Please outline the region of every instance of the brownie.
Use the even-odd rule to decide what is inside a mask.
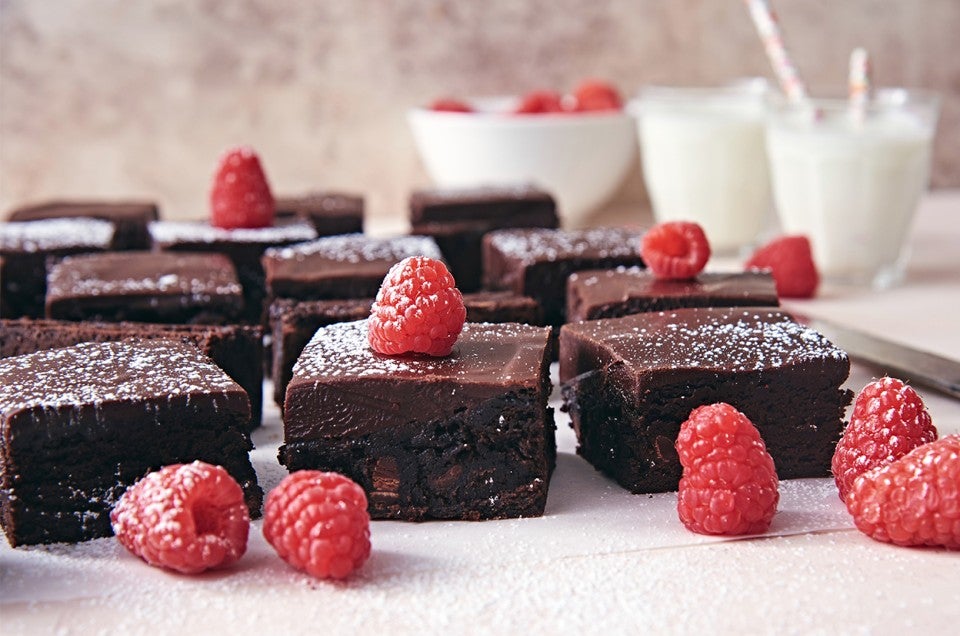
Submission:
[[[851,367],[847,355],[818,333],[795,322],[788,314],[771,308],[688,308],[665,312],[655,312],[563,325],[560,336],[560,376],[565,409],[569,411],[579,444],[577,452],[597,468],[634,493],[677,490],[681,469],[674,445],[680,426],[694,407],[724,401],[741,411],[756,425],[776,465],[780,479],[829,476],[832,455],[842,429],[844,411],[853,394],[842,388]]]
[[[504,289],[535,298],[541,305],[546,324],[557,326],[565,322],[566,304],[565,296],[568,276],[575,271],[623,266],[642,266],[643,262],[639,252],[641,231],[623,228],[597,228],[577,231],[542,229],[523,229],[499,230],[488,233],[483,240],[484,286],[489,289]]]
[[[308,300],[358,298],[374,297],[391,266],[407,257],[420,255],[442,260],[442,255],[433,239],[421,236],[373,237],[357,234],[322,237],[321,239],[292,246],[268,249],[262,259],[266,277],[267,294],[270,300],[280,297]]]
[[[24,222],[0,223],[0,255],[2,262],[0,269],[0,295],[3,299],[1,318],[33,317],[38,318],[44,315],[46,287],[47,261],[67,255],[108,250],[112,244],[114,233],[114,225],[102,220],[78,218],[74,219],[54,219]]]
[[[367,493],[372,517],[413,520],[433,519],[484,519],[542,515],[556,452],[552,409],[546,405],[550,391],[548,346],[550,329],[526,325],[467,323],[451,355],[440,358],[425,356],[389,357],[374,354],[367,344],[366,321],[331,324],[318,330],[298,361],[287,394],[280,460],[289,470],[315,469],[339,471],[360,483]]]
[[[133,337],[141,339],[174,339],[192,343],[247,392],[251,406],[251,418],[247,430],[260,426],[263,396],[263,369],[259,361],[263,356],[262,333],[260,327],[235,325],[218,326],[210,325],[175,325],[123,322],[119,323],[79,322],[26,319],[0,321],[0,358],[23,355],[37,351],[63,347],[85,342],[110,342]]]
[[[318,328],[330,324],[365,319],[370,315],[373,298],[310,301],[300,301],[289,299],[278,299],[273,302],[269,311],[273,345],[272,350],[272,376],[274,385],[274,400],[282,408],[287,386],[291,378],[294,364],[301,353]],[[467,321],[495,323],[513,322],[539,325],[539,307],[533,299],[515,295],[510,292],[475,292],[462,295],[467,312]]]
[[[128,321],[191,324],[219,324],[237,321],[243,309],[243,293],[232,263],[222,254],[200,254],[127,251],[68,257],[50,267],[47,280],[46,315],[50,318],[73,320]]]
[[[175,222],[161,221],[150,224],[149,229],[154,247],[165,251],[214,252],[226,255],[233,263],[244,294],[244,321],[253,324],[261,324],[265,318],[265,282],[261,258],[266,248],[293,244],[314,239],[318,234],[309,222],[298,219],[279,220],[274,227],[230,229],[216,228],[202,221]]]
[[[485,187],[450,189],[427,189],[415,191],[410,196],[410,221],[413,234],[431,236],[435,239],[456,280],[461,291],[473,291],[480,288],[482,280],[482,237],[488,232],[495,229],[533,227],[557,228],[559,224],[554,198],[547,192],[531,185],[515,187]]]
[[[567,286],[567,322],[617,317],[637,313],[669,310],[688,307],[777,306],[779,302],[771,273],[758,271],[722,273],[702,273],[693,279],[677,280],[659,279],[647,270],[637,267],[619,267],[614,269],[581,271],[569,275]]]
[[[293,216],[306,220],[313,224],[318,236],[325,236],[341,234],[363,233],[364,201],[363,196],[337,192],[313,192],[304,195],[293,197],[278,197],[275,201],[277,218],[283,218]]]
[[[241,484],[252,515],[258,513],[263,496],[249,458],[250,438],[240,429],[249,419],[249,401],[244,390],[194,347],[181,342],[124,340],[110,343],[86,343],[0,360],[0,522],[11,545],[79,541],[111,535],[109,512],[126,488],[149,472],[166,465],[200,460],[223,466]]]
[[[111,248],[117,250],[135,250],[150,249],[150,239],[147,227],[150,222],[158,220],[159,216],[158,207],[155,202],[134,200],[112,201],[80,200],[74,201],[56,200],[18,207],[9,212],[8,217],[11,221],[29,221],[56,218],[94,218],[114,223],[115,231]]]

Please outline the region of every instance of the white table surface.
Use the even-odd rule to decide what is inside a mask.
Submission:
[[[262,539],[260,521],[253,524],[248,552],[232,569],[193,577],[172,574],[147,566],[125,552],[112,537],[80,544],[13,549],[0,545],[0,630],[4,634],[41,633],[303,633],[637,633],[642,630],[657,633],[955,633],[960,619],[960,552],[896,547],[875,542],[855,530],[829,479],[782,481],[780,509],[768,533],[760,537],[732,540],[700,536],[686,531],[677,520],[674,494],[630,495],[575,455],[575,440],[565,417],[558,413],[558,461],[544,518],[484,522],[372,523],[373,556],[359,573],[345,583],[318,582],[285,566]],[[903,285],[881,293],[825,289],[817,300],[786,302],[787,307],[859,328],[914,346],[960,360],[960,190],[930,194],[921,207],[911,242],[915,253]],[[286,472],[276,461],[276,448],[282,435],[278,412],[268,403],[264,426],[256,432],[253,459],[265,491],[273,487]],[[960,403],[919,388],[941,433],[960,432]],[[855,365],[848,386],[857,390],[871,379],[871,372]]]

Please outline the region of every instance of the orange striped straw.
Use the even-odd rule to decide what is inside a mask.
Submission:
[[[788,99],[793,102],[798,102],[806,99],[806,89],[784,45],[777,18],[766,0],[744,0],[748,8],[769,60],[781,86]]]
[[[849,65],[849,82],[848,87],[850,108],[855,121],[862,123],[865,117],[866,107],[870,100],[871,82],[871,66],[868,52],[863,48],[856,48],[851,53]]]

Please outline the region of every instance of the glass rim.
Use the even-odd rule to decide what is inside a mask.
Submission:
[[[724,98],[763,97],[771,92],[773,86],[763,77],[745,77],[728,83],[713,86],[693,85],[688,86],[657,84],[642,85],[633,100],[637,101],[686,101],[693,97]]]
[[[940,94],[934,90],[893,86],[885,87],[873,89],[871,98],[866,104],[866,110],[873,110],[878,108],[905,107],[911,106],[938,109],[941,99]],[[779,91],[772,91],[766,95],[767,104],[778,111],[787,112],[797,110],[809,110],[812,106],[818,110],[834,111],[851,109],[847,88],[833,87],[825,91],[818,91],[817,95],[800,100],[792,101]]]

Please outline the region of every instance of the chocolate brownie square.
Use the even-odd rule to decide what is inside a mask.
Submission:
[[[542,515],[556,452],[552,409],[546,405],[551,386],[549,378],[549,329],[517,324],[467,323],[450,357],[386,357],[375,354],[367,344],[366,321],[333,324],[319,329],[298,360],[287,394],[280,460],[290,471],[311,468],[345,473],[365,488],[372,517],[410,520],[437,519],[473,520]]]
[[[851,368],[847,355],[820,334],[795,322],[788,314],[770,308],[689,308],[566,324],[560,332],[560,376],[565,409],[569,411],[579,444],[578,454],[630,491],[640,493],[676,490],[682,472],[674,445],[681,424],[695,407],[725,401],[744,413],[757,427],[782,479],[829,476],[832,455],[842,429],[844,412],[853,394],[842,387]]]
[[[46,291],[47,260],[72,254],[107,251],[112,246],[114,232],[113,224],[102,220],[79,218],[75,219],[54,219],[24,222],[0,223],[0,255],[2,262],[0,269],[0,294],[3,298],[1,318],[31,317],[38,318],[43,316]]]
[[[362,196],[337,192],[314,192],[295,197],[278,197],[275,201],[277,218],[299,217],[312,223],[318,236],[327,236],[340,234],[363,233],[364,201]]]
[[[251,430],[261,423],[263,392],[263,368],[259,361],[264,357],[261,327],[237,325],[177,325],[124,322],[115,323],[22,319],[17,320],[0,319],[0,358],[23,355],[42,350],[65,347],[84,342],[111,342],[129,338],[148,339],[172,339],[191,343],[222,369],[248,393],[251,406],[251,420],[245,430]]]
[[[441,250],[461,291],[473,291],[480,288],[482,277],[482,241],[484,234],[495,229],[528,227],[557,228],[559,223],[554,199],[549,193],[532,186],[526,185],[515,187],[486,187],[451,189],[442,188],[413,191],[410,198],[410,217],[412,234],[433,236]]]
[[[147,227],[150,222],[158,220],[159,216],[158,207],[155,202],[130,200],[116,201],[106,201],[86,200],[70,201],[57,200],[21,206],[10,211],[8,217],[12,221],[28,221],[57,218],[95,218],[113,223],[116,228],[111,248],[117,250],[141,250],[150,248],[150,238]]]
[[[161,221],[150,224],[149,229],[154,247],[164,251],[195,252],[213,252],[223,254],[233,262],[244,294],[244,322],[252,324],[262,324],[265,318],[266,307],[265,300],[266,295],[264,275],[261,258],[267,248],[293,244],[315,239],[317,234],[311,223],[300,219],[278,220],[274,227],[229,229],[214,227],[205,222],[177,222]]]
[[[442,255],[433,239],[421,236],[373,237],[357,234],[321,237],[314,241],[286,247],[268,249],[262,259],[269,299],[282,297],[306,300],[359,298],[373,298],[391,266],[407,257],[420,255],[442,260]]]
[[[567,322],[615,317],[652,311],[661,311],[689,307],[777,306],[779,302],[771,273],[758,271],[721,273],[702,273],[693,279],[677,280],[659,279],[646,269],[635,267],[620,267],[613,269],[575,272],[569,276],[567,286]]]
[[[330,324],[364,319],[369,316],[373,302],[373,298],[310,301],[299,301],[291,299],[277,299],[271,305],[269,313],[273,343],[272,352],[272,373],[275,402],[282,407],[295,362],[318,328]],[[507,292],[475,292],[462,295],[467,312],[466,321],[496,323],[513,322],[539,325],[539,305],[532,299]]]
[[[518,229],[492,231],[485,236],[483,242],[484,286],[493,290],[511,290],[518,294],[534,297],[540,304],[547,325],[559,326],[565,321],[567,277],[573,272],[582,270],[612,268],[619,266],[644,266],[639,250],[642,231],[623,228],[596,228],[584,230]]]
[[[127,321],[190,324],[218,324],[236,322],[243,310],[243,293],[232,263],[224,255],[129,251],[68,257],[50,267],[47,279],[46,314],[50,318],[73,320]]]
[[[193,346],[179,342],[126,340],[112,343],[87,343],[0,360],[0,522],[11,545],[79,541],[111,535],[109,512],[126,488],[149,472],[165,465],[200,460],[223,466],[242,485],[251,514],[258,513],[263,496],[249,458],[251,443],[241,427],[250,419],[249,402],[245,391]]]

